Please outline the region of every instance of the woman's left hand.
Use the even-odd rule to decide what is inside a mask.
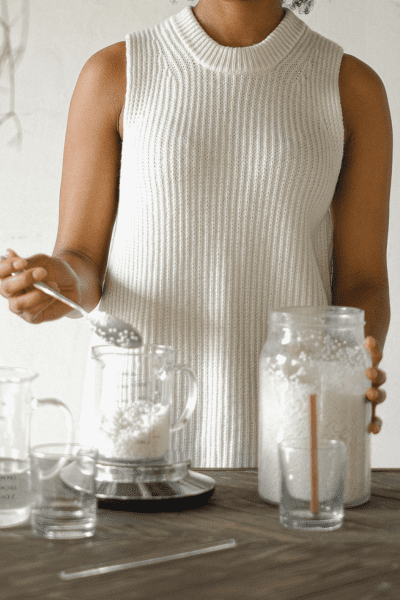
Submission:
[[[366,394],[366,398],[372,403],[372,419],[367,432],[377,434],[381,430],[382,424],[382,420],[375,415],[375,411],[376,405],[382,403],[386,398],[386,391],[377,388],[386,382],[386,373],[378,368],[378,365],[382,359],[383,355],[377,342],[372,336],[368,336],[365,340],[364,345],[365,349],[370,352],[372,360],[372,368],[367,369],[366,374],[367,378],[370,379],[372,384]]]

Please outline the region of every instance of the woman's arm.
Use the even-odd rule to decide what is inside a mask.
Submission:
[[[368,65],[348,54],[342,66],[344,90],[345,109],[349,116],[351,133],[344,152],[343,163],[332,204],[332,215],[334,226],[332,298],[332,305],[361,308],[365,313],[365,346],[370,352],[375,373],[367,370],[366,375],[372,382],[366,396],[373,406],[372,420],[368,430],[373,433],[379,433],[383,421],[375,416],[375,407],[386,399],[385,390],[378,389],[386,380],[386,373],[378,368],[390,322],[389,282],[386,263],[393,154],[393,131],[389,103],[384,85],[379,76]]]
[[[342,167],[331,206],[334,227],[333,254],[332,305],[362,307],[366,314],[365,338],[370,335],[377,338],[383,348],[389,324],[389,286],[387,266],[387,249],[393,154],[393,134],[389,103],[383,82],[373,69],[355,57],[347,55],[343,68],[344,72],[343,83],[345,87],[345,109],[350,125],[350,136],[344,151]],[[370,293],[382,293],[382,301],[379,305],[368,301]]]
[[[119,43],[100,51],[90,58],[83,68],[78,80],[72,99],[69,113],[65,145],[61,188],[58,232],[53,255],[66,261],[79,276],[81,287],[81,300],[86,310],[93,310],[101,298],[101,289],[105,273],[110,241],[117,208],[121,149],[119,122],[124,103],[126,83],[125,43]]]
[[[40,253],[17,262],[18,269],[26,269],[23,273],[11,278],[17,254],[0,263],[1,294],[9,300],[10,310],[20,315],[28,322],[37,323],[57,319],[71,312],[70,308],[33,287],[34,281],[45,281],[73,300],[81,304],[89,311],[96,307],[100,299],[110,243],[118,202],[118,192],[121,151],[121,136],[120,119],[124,105],[126,81],[125,43],[121,42],[99,51],[89,59],[82,69],[73,94],[69,112],[65,144],[61,185],[58,233],[52,257]],[[33,270],[38,267],[44,268],[38,278],[33,279]]]

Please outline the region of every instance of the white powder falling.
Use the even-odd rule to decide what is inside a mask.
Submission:
[[[169,450],[170,420],[170,407],[144,400],[138,400],[131,403],[115,407],[114,411],[109,411],[101,417],[98,445],[99,454],[104,457],[121,460],[154,459],[162,456]]]
[[[365,502],[370,492],[371,477],[370,468],[370,436],[368,429],[372,414],[372,405],[364,398],[369,385],[366,377],[355,376],[350,366],[344,373],[338,365],[325,363],[323,367],[324,377],[321,381],[320,392],[317,396],[317,415],[318,439],[335,439],[345,442],[347,449],[347,463],[344,496],[344,505],[356,505]],[[303,371],[299,369],[295,375],[287,376],[290,372],[290,366],[279,369],[270,369],[266,363],[261,367],[260,378],[259,464],[259,494],[267,501],[278,504],[280,500],[280,468],[278,456],[278,443],[284,439],[293,438],[307,438],[310,434],[309,395],[315,393],[315,383],[310,378],[316,375],[314,370],[308,380]]]

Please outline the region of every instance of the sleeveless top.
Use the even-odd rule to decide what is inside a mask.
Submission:
[[[258,457],[258,379],[260,351],[268,336],[269,309],[293,306],[330,305],[331,299],[333,225],[330,208],[341,167],[344,145],[344,128],[339,90],[339,71],[344,50],[338,44],[313,31],[289,9],[276,29],[262,43],[242,48],[223,47],[209,37],[198,22],[189,6],[160,24],[126,35],[127,80],[118,210],[112,238],[103,293],[98,309],[115,315],[137,327],[147,342],[171,346],[177,350],[177,361],[192,367],[198,378],[197,408],[184,429],[172,435],[171,448],[184,450],[193,468],[256,468]],[[171,418],[176,421],[186,405],[184,377],[177,376]],[[93,388],[93,363],[88,361],[86,390]],[[92,345],[100,342],[93,336]]]

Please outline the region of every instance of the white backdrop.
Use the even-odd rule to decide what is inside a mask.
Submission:
[[[187,0],[179,0],[174,4],[168,0],[93,0],[61,2],[50,0],[3,0],[0,10],[3,21],[11,26],[9,39],[4,25],[0,27],[1,50],[5,59],[0,66],[0,118],[4,118],[0,130],[0,197],[1,207],[0,230],[0,254],[10,247],[24,257],[41,252],[51,254],[55,243],[58,221],[58,206],[64,142],[70,100],[81,69],[88,58],[100,49],[124,39],[126,33],[143,29],[162,21],[187,6]],[[372,437],[372,468],[400,468],[400,324],[399,319],[400,297],[400,209],[398,200],[400,189],[400,172],[396,167],[400,159],[400,71],[398,67],[400,52],[400,0],[318,0],[310,15],[297,15],[314,30],[341,45],[346,53],[354,55],[372,67],[383,80],[389,99],[394,132],[394,163],[392,183],[388,260],[392,317],[381,366],[387,373],[387,401],[376,409],[384,424],[381,433]],[[9,312],[7,302],[0,297],[0,365],[32,368],[40,374],[32,386],[36,397],[57,397],[68,404],[78,425],[84,394],[84,378],[91,333],[81,320],[62,319],[52,323],[31,326]],[[33,443],[56,441],[64,438],[63,416],[57,414],[56,409],[40,409],[44,413],[33,422]]]

